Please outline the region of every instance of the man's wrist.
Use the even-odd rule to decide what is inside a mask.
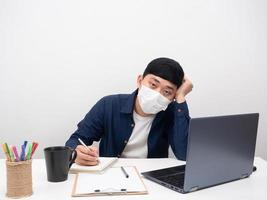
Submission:
[[[185,96],[183,95],[179,95],[177,96],[176,97],[176,102],[178,103],[182,103],[186,101],[185,98]]]

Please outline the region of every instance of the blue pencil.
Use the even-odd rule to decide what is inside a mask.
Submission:
[[[23,145],[21,145],[21,152],[20,157],[20,161],[24,161],[25,160],[24,156],[25,158],[25,146]]]

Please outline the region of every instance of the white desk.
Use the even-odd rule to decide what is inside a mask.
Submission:
[[[126,196],[92,197],[71,197],[71,193],[74,177],[75,176],[70,174],[67,181],[58,183],[51,183],[47,181],[46,174],[45,164],[43,159],[37,159],[33,160],[33,190],[34,194],[30,197],[23,199],[28,200],[28,199],[39,200],[46,200],[89,199],[107,200],[108,199],[149,199],[154,200],[156,199],[161,200],[165,198],[169,200],[176,199],[190,199],[197,200],[195,199],[215,200],[225,199],[246,200],[267,200],[267,162],[260,158],[256,158],[254,163],[257,167],[257,171],[248,178],[233,182],[186,194],[181,194],[164,187],[145,179],[143,179],[148,189],[149,195]],[[120,159],[114,166],[129,165],[135,165],[140,172],[183,164],[184,162],[169,158],[165,159]],[[5,197],[6,189],[6,177],[5,160],[0,159],[0,200],[9,199]]]

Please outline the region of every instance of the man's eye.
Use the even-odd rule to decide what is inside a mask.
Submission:
[[[156,84],[152,83],[150,84],[152,87],[156,87]]]
[[[168,91],[164,91],[164,95],[168,96],[169,94],[170,96],[170,92]]]

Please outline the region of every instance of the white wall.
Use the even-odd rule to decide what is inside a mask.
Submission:
[[[256,154],[267,159],[267,135],[267,97],[266,92],[267,80],[266,76],[267,70],[267,1],[261,0],[215,0],[205,1],[181,0],[119,1],[113,0],[99,1],[36,0],[22,1],[0,0],[0,143],[7,142],[19,145],[24,139],[38,141],[40,146],[36,157],[43,157],[42,149],[46,146],[55,145],[63,145],[70,135],[76,129],[76,125],[84,116],[99,98],[105,95],[117,93],[130,93],[136,88],[136,76],[142,73],[148,62],[157,57],[166,56],[178,60],[194,83],[193,93],[188,96],[188,100],[192,117],[253,112],[260,112],[260,118]]]

